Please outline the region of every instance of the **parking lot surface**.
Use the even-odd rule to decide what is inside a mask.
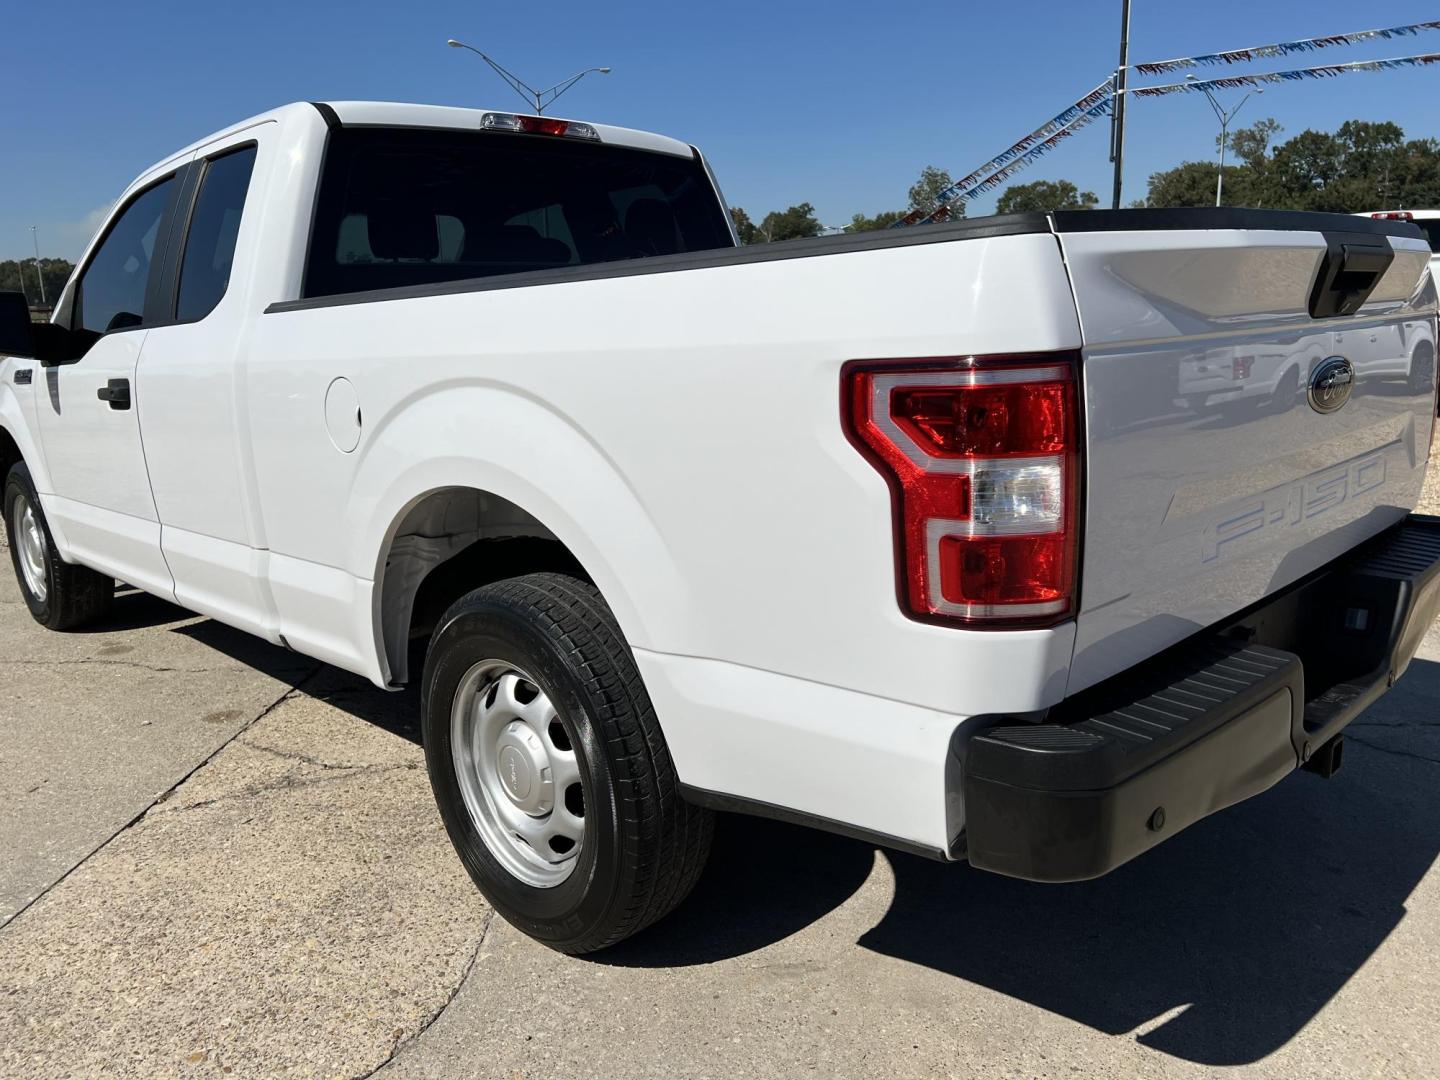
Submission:
[[[430,797],[415,727],[416,695],[391,693],[139,594],[121,595],[112,621],[90,633],[50,634],[31,623],[7,567],[0,569],[0,1061],[0,1076],[470,1077],[1079,1076],[1434,1077],[1440,1053],[1440,624],[1399,686],[1350,728],[1344,770],[1332,781],[1297,774],[1257,799],[1207,820],[1101,881],[1069,886],[1032,886],[771,822],[723,818],[711,867],[684,908],[640,937],[591,959],[564,958],[531,942],[491,914],[452,854]]]

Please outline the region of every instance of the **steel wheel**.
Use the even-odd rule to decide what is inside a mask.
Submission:
[[[47,546],[44,532],[37,514],[26,496],[20,495],[15,500],[12,512],[11,528],[12,538],[19,556],[19,563],[26,587],[37,602],[43,604],[48,597]]]
[[[566,880],[574,867],[585,836],[584,796],[577,759],[570,736],[548,696],[533,677],[505,661],[491,659],[474,664],[461,680],[452,703],[451,740],[456,775],[468,814],[490,853],[517,879],[536,888],[551,888]]]
[[[560,573],[537,572],[487,583],[459,597],[439,620],[427,653],[421,701],[421,727],[428,771],[438,810],[461,861],[495,911],[526,935],[568,954],[583,954],[605,948],[657,921],[680,903],[698,878],[710,846],[714,816],[682,798],[677,775],[631,650],[598,590],[591,583]]]

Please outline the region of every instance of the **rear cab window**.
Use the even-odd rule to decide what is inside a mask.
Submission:
[[[302,293],[308,298],[674,254],[734,246],[726,214],[700,160],[562,137],[425,129],[341,128],[331,133],[323,168]]]

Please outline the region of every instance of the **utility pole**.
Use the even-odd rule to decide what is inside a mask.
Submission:
[[[37,227],[33,225],[29,227],[32,234],[32,241],[34,245],[35,257],[35,264],[37,279],[39,283],[41,306],[47,306],[47,303],[43,281],[43,274],[41,270],[38,243],[38,238]]]
[[[1124,143],[1124,128],[1126,104],[1126,90],[1128,71],[1128,52],[1131,0],[1122,0],[1122,20],[1120,40],[1119,62],[1114,79],[1114,93],[1112,97],[1112,134],[1111,157],[1114,167],[1112,209],[1119,209],[1121,205]]]

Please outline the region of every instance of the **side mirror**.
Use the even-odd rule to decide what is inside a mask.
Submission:
[[[37,359],[37,345],[26,297],[22,292],[0,292],[0,356],[12,356]]]
[[[77,333],[55,323],[32,323],[27,301],[22,292],[0,292],[0,357],[11,356],[37,360],[43,366],[54,366],[71,363],[81,358],[98,335],[83,332]]]

